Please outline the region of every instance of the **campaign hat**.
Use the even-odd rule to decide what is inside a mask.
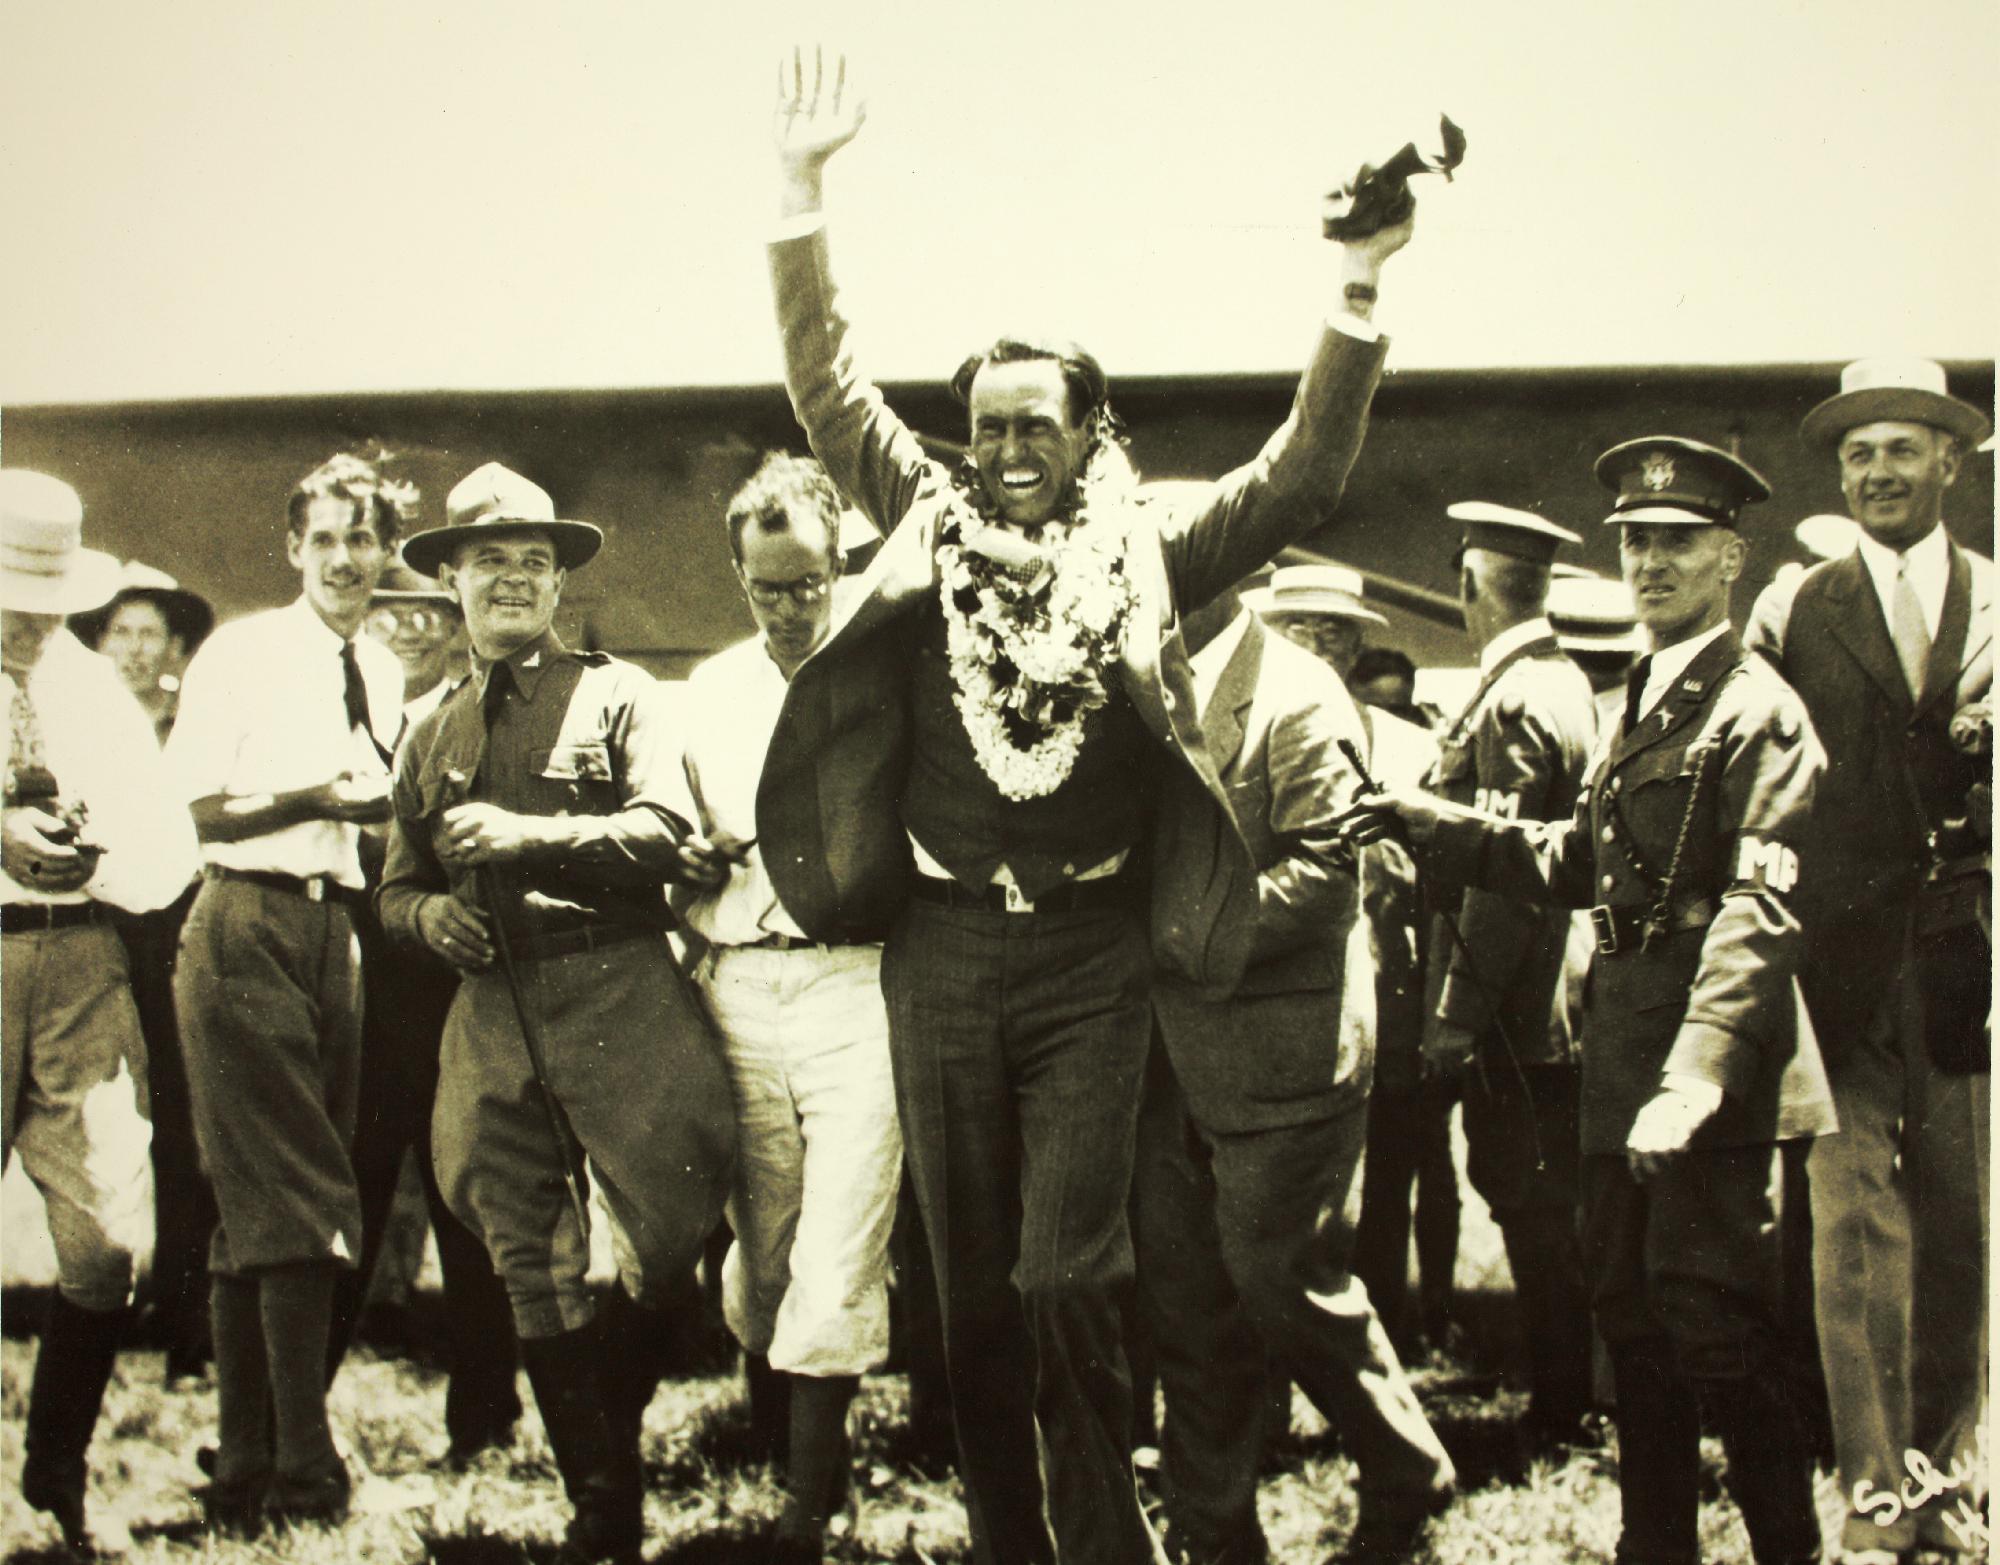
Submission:
[[[1770,499],[1771,487],[1755,469],[1728,452],[1702,442],[1674,436],[1653,435],[1623,442],[1602,453],[1594,465],[1595,477],[1616,497],[1605,524],[1652,523],[1737,527],[1743,507]]]
[[[488,462],[459,481],[446,498],[446,524],[411,535],[402,545],[402,560],[414,570],[430,576],[464,543],[478,536],[512,535],[531,530],[547,534],[556,552],[558,565],[566,570],[580,568],[597,554],[603,543],[603,531],[591,523],[557,518],[555,504],[546,489],[497,462]]]
[[[1878,421],[1917,423],[1943,430],[1972,449],[1993,434],[1990,418],[1976,406],[1950,395],[1944,369],[1935,361],[1913,358],[1874,357],[1856,361],[1843,368],[1840,391],[1812,408],[1800,425],[1802,437],[1812,445],[1834,449],[1849,430]]]

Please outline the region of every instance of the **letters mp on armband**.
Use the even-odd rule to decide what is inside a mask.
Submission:
[[[1476,789],[1474,802],[1477,809],[1498,817],[1511,820],[1520,818],[1520,800],[1517,794],[1497,789],[1481,787]]]
[[[1735,875],[1738,884],[1757,883],[1780,895],[1789,894],[1799,878],[1799,860],[1794,850],[1780,842],[1765,842],[1753,836],[1746,835],[1740,839]]]

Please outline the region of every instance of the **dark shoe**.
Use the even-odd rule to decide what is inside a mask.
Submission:
[[[462,1473],[477,1465],[490,1453],[508,1451],[514,1443],[515,1428],[511,1425],[451,1438],[445,1451],[434,1459],[432,1464],[454,1473]]]
[[[352,1491],[351,1478],[344,1463],[336,1456],[330,1466],[300,1476],[278,1475],[272,1480],[265,1506],[267,1518],[275,1525],[317,1524],[330,1525],[343,1521],[348,1515]]]
[[[635,1427],[622,1428],[605,1406],[604,1387],[608,1378],[600,1337],[593,1326],[550,1337],[523,1341],[522,1354],[551,1449],[575,1513],[559,1558],[563,1565],[636,1559],[643,1536],[642,1481]]]
[[[264,1502],[267,1485],[263,1483],[224,1485],[211,1482],[195,1489],[194,1494],[202,1509],[204,1527],[220,1536],[239,1539],[255,1537],[265,1528]]]
[[[1427,1523],[1449,1506],[1456,1494],[1455,1486],[1447,1486],[1419,1492],[1362,1490],[1359,1497],[1359,1512],[1356,1525],[1338,1559],[1345,1565],[1398,1565],[1408,1557]]]

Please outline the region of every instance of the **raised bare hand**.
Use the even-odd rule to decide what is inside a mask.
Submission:
[[[848,87],[845,55],[838,55],[829,69],[821,46],[813,46],[810,56],[799,46],[780,59],[773,135],[781,163],[788,173],[816,173],[832,155],[854,138],[867,118],[865,101]]]

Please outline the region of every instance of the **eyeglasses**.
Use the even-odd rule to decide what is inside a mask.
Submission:
[[[443,628],[451,621],[446,611],[421,606],[395,607],[384,606],[373,610],[367,618],[367,626],[380,636],[391,636],[400,628],[406,627],[420,634],[430,634]]]
[[[828,577],[815,573],[787,582],[772,583],[747,577],[742,578],[746,592],[753,602],[766,607],[774,606],[787,596],[798,606],[809,606],[823,599],[830,589],[831,582]]]

